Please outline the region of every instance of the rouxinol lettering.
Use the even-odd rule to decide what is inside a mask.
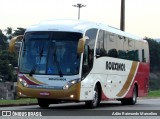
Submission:
[[[123,63],[109,62],[107,60],[106,65],[106,69],[109,70],[123,71],[125,71],[125,64]]]

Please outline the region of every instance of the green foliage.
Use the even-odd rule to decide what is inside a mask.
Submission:
[[[149,89],[152,90],[159,90],[160,88],[160,79],[151,79],[150,77],[149,84]]]
[[[7,27],[7,29],[5,29],[7,35],[12,35],[13,30],[12,27]]]
[[[150,38],[145,38],[145,40],[147,40],[149,44],[150,60],[150,69],[151,73],[155,75],[155,76],[150,75],[150,79],[149,84],[150,90],[159,90],[160,88],[160,43]]]
[[[19,27],[19,29],[18,27],[16,31],[15,29],[15,33],[14,31],[13,36],[24,35],[26,29]]]
[[[4,50],[7,49],[8,45],[7,38],[3,33],[1,29],[0,30],[0,50]]]
[[[22,99],[10,100],[0,100],[0,106],[7,105],[15,105],[28,104],[36,104],[37,103],[37,99],[33,98],[20,98]]]
[[[160,90],[156,90],[154,91],[149,91],[148,97],[160,97]]]
[[[11,27],[7,27],[7,29],[5,29],[6,34],[9,40],[13,37],[12,36],[13,28]]]
[[[2,50],[1,52],[0,50],[0,73],[4,78],[5,81],[16,81],[16,79],[17,79],[15,74],[14,73],[14,69],[15,71],[14,67],[17,67],[18,59],[18,55],[15,53],[10,53],[10,52],[6,50]]]
[[[150,38],[145,38],[145,40],[147,40],[149,44],[150,59],[150,65],[151,71],[158,71],[156,70],[160,71],[160,43],[159,43],[156,41]]]
[[[8,44],[7,40],[10,39],[15,36],[19,35],[23,35],[26,29],[22,28],[16,28],[18,29],[14,31],[14,32],[13,34],[13,29],[11,27],[7,27],[7,29],[5,29],[6,33],[6,35],[3,34],[2,30],[0,30],[0,76],[3,77],[3,81],[15,81],[17,80],[17,76],[16,76],[14,67],[17,67],[18,65],[18,54],[16,53],[10,53],[8,50]]]

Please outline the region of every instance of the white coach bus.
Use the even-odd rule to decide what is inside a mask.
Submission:
[[[66,101],[85,102],[88,107],[93,108],[99,105],[102,100],[116,99],[122,102],[122,104],[135,104],[138,97],[146,96],[148,92],[149,70],[150,67],[148,43],[144,40],[109,26],[97,23],[78,20],[54,20],[52,21],[46,21],[36,25],[30,26],[26,31],[24,35],[19,57],[18,80],[17,93],[19,97],[30,97],[37,98],[40,107],[45,108],[52,104]]]

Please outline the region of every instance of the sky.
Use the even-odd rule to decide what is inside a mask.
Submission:
[[[120,8],[121,0],[0,0],[0,29],[3,30],[7,28],[7,27],[11,27],[15,30],[18,26],[19,27],[27,28],[28,26],[33,25],[45,20],[60,19],[78,19],[78,8],[71,6],[78,3],[80,3],[86,5],[86,7],[81,8],[81,12],[80,17],[81,20],[93,21],[95,22],[102,23],[118,28],[120,27]],[[160,38],[160,0],[125,0],[126,5],[125,22],[125,31],[132,34],[144,38],[142,37],[156,38]]]

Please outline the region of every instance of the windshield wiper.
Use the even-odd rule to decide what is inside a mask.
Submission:
[[[44,48],[44,46],[43,46],[39,54],[39,61],[40,62],[36,63],[35,64],[31,70],[29,74],[31,76],[34,74],[37,68],[38,64],[40,64],[42,56],[43,56]]]
[[[54,53],[54,60],[56,64],[60,77],[63,77],[63,72],[62,74],[61,68],[58,61],[57,60],[56,49],[58,48],[55,48]]]

